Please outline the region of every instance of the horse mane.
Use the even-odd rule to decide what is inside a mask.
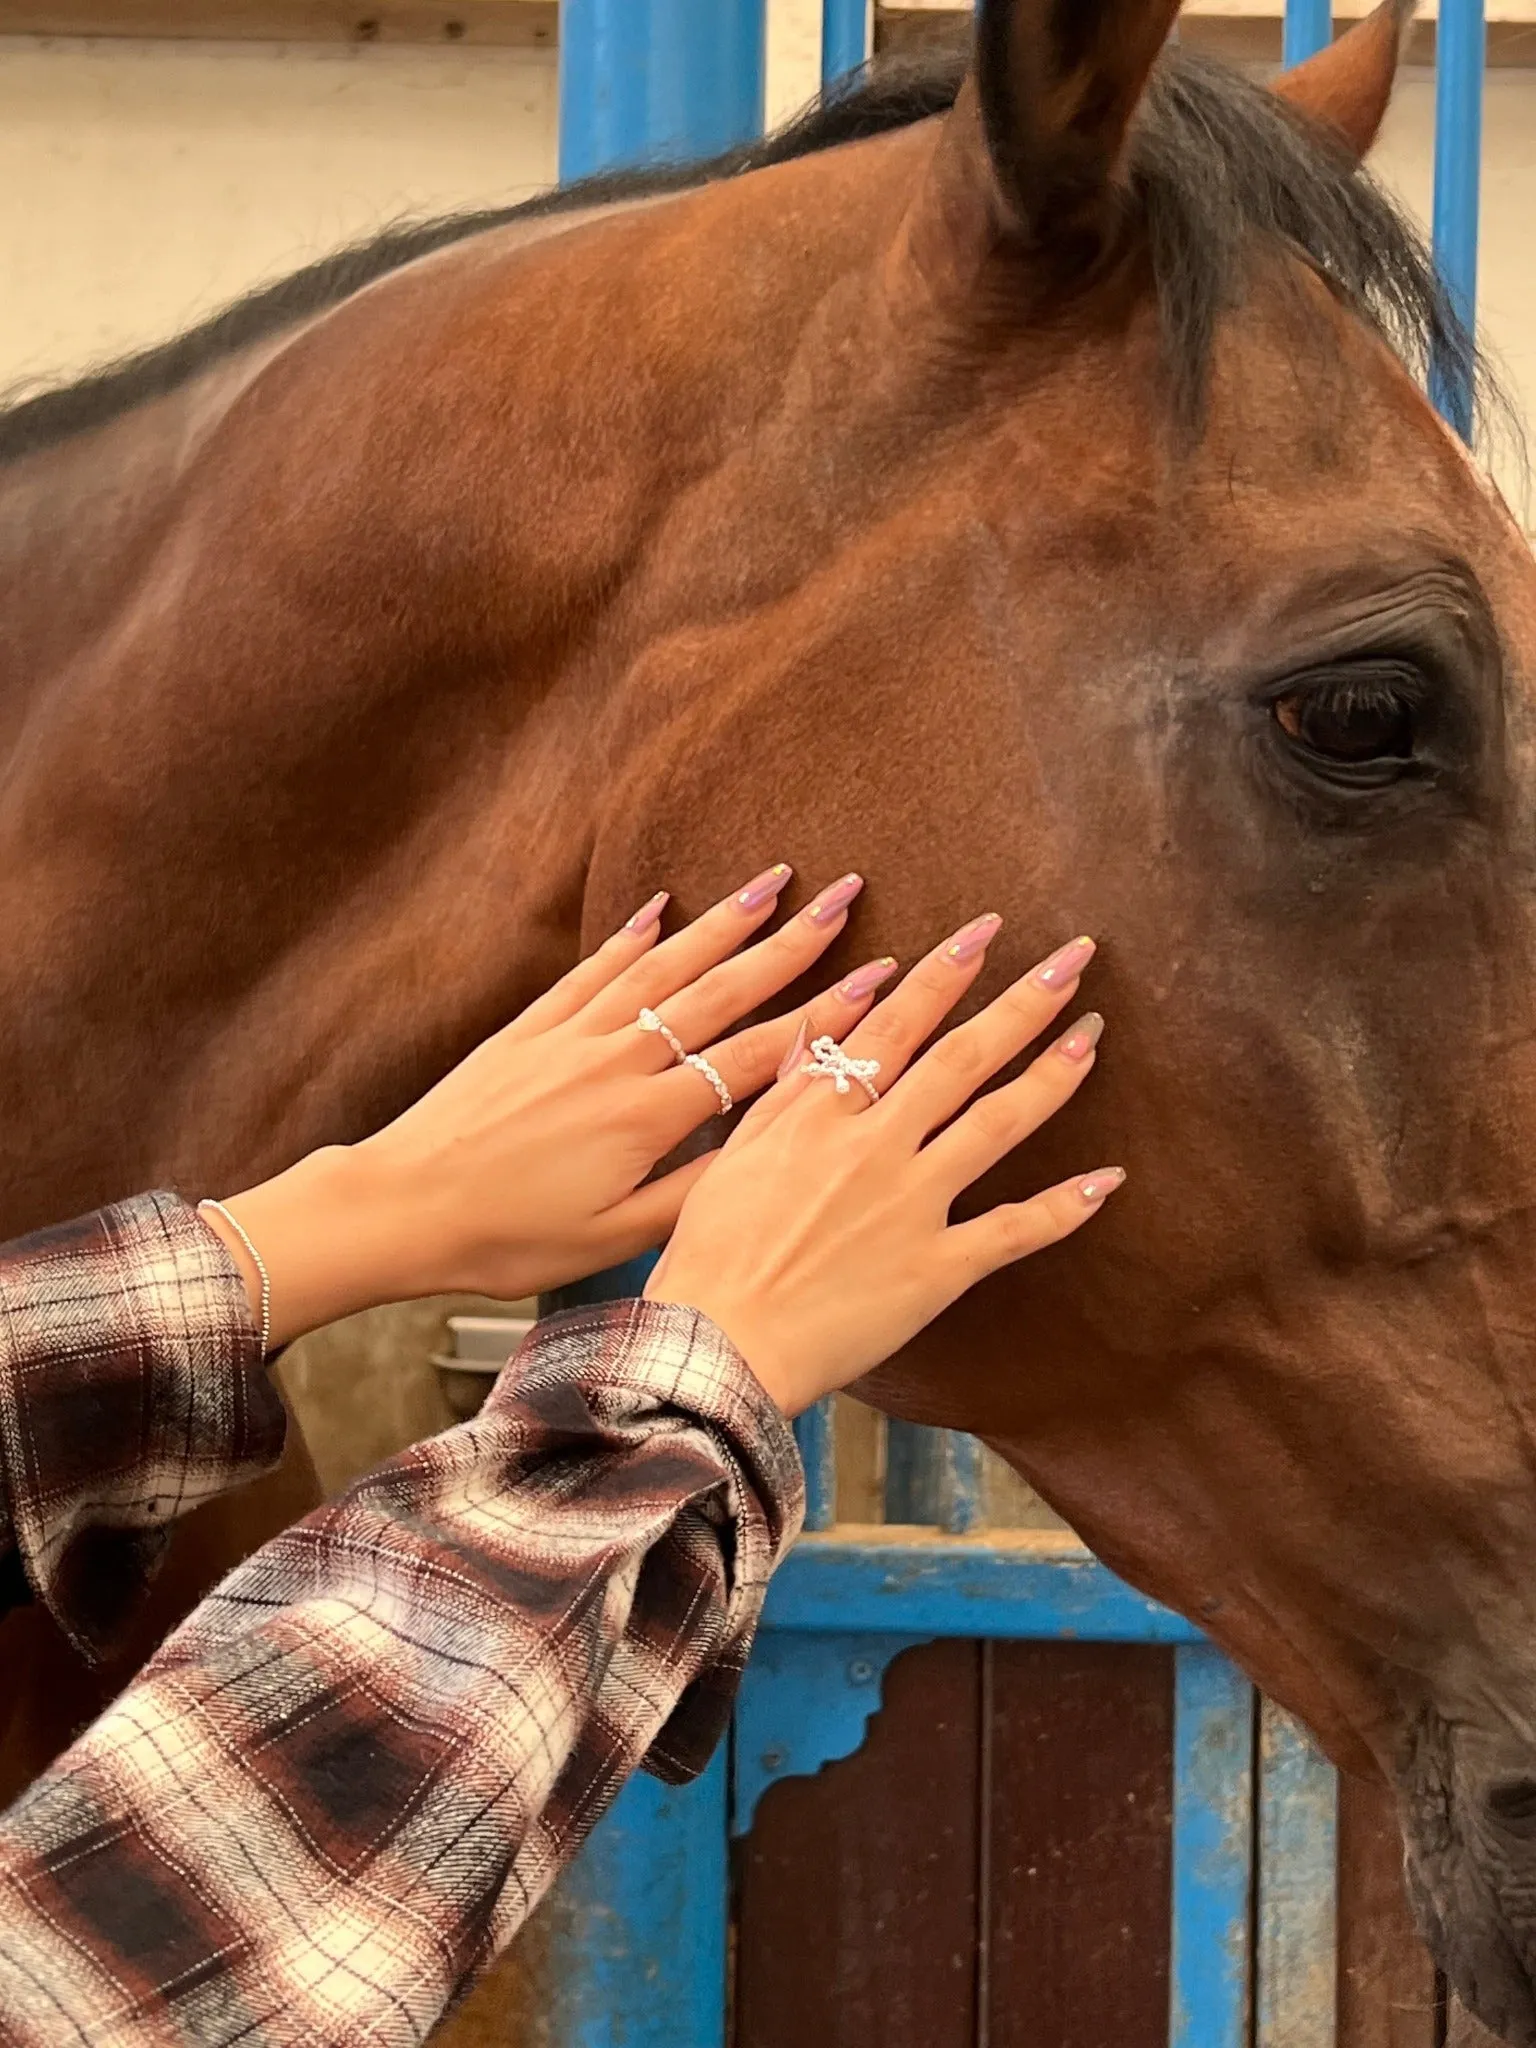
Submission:
[[[1126,167],[1128,214],[1144,231],[1155,284],[1174,408],[1187,427],[1198,430],[1213,339],[1222,314],[1241,302],[1258,249],[1296,254],[1421,377],[1438,360],[1479,390],[1492,389],[1487,371],[1440,285],[1424,238],[1390,195],[1303,116],[1226,65],[1173,44],[1164,54],[1133,129]],[[243,297],[172,340],[112,362],[67,385],[21,398],[0,412],[0,464],[57,444],[173,391],[213,363],[322,311],[418,258],[510,222],[686,190],[910,125],[948,110],[966,71],[964,50],[938,50],[912,61],[878,61],[833,88],[779,132],[704,162],[663,164],[596,176],[515,205],[394,226]]]

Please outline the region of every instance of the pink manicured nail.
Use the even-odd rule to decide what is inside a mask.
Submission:
[[[762,873],[737,894],[734,900],[743,913],[751,914],[777,898],[788,884],[793,871],[787,864],[780,863]]]
[[[897,971],[898,962],[889,956],[870,963],[857,970],[838,985],[837,994],[849,1004],[856,1004],[865,1000]]]
[[[670,892],[664,890],[658,892],[628,919],[623,929],[628,932],[637,934],[646,932],[659,921],[666,906],[670,900]]]
[[[1082,1200],[1090,1206],[1096,1206],[1105,1200],[1124,1184],[1127,1176],[1122,1168],[1114,1167],[1099,1170],[1079,1181],[1078,1192]]]
[[[1082,935],[1060,948],[1032,970],[1030,978],[1045,988],[1059,989],[1080,975],[1095,953],[1095,941]]]
[[[943,949],[944,957],[957,966],[964,966],[984,952],[1001,925],[1002,917],[992,912],[973,920],[959,931]]]
[[[792,1043],[777,1071],[776,1080],[781,1081],[787,1078],[796,1070],[803,1060],[809,1040],[810,1020],[808,1015],[803,1015]]]
[[[850,874],[823,890],[805,910],[803,914],[813,925],[824,925],[845,909],[858,895],[864,886],[863,878],[856,874]]]
[[[1056,1049],[1064,1057],[1072,1061],[1081,1061],[1087,1058],[1101,1038],[1104,1028],[1104,1019],[1099,1013],[1088,1013],[1080,1019],[1059,1042]]]

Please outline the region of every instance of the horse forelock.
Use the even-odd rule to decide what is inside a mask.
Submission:
[[[1435,359],[1462,371],[1488,407],[1508,413],[1494,381],[1442,289],[1422,234],[1387,191],[1303,116],[1220,61],[1171,45],[1158,67],[1131,134],[1125,167],[1125,231],[1145,246],[1156,291],[1171,401],[1183,426],[1198,435],[1214,339],[1222,316],[1243,302],[1260,247],[1299,258],[1421,378]],[[0,413],[0,465],[90,431],[178,388],[222,359],[342,303],[369,285],[412,262],[511,223],[681,192],[905,128],[948,111],[966,74],[966,52],[940,49],[915,60],[879,60],[828,90],[797,119],[767,138],[705,161],[659,164],[585,179],[511,206],[398,224],[250,293],[170,341],[107,364],[68,384],[19,397]]]

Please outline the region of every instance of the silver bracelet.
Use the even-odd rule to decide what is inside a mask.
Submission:
[[[260,1284],[260,1306],[259,1310],[261,1357],[265,1360],[270,1348],[271,1318],[271,1289],[269,1273],[261,1256],[246,1230],[222,1202],[206,1197],[197,1204],[199,1212],[206,1209],[215,1211],[234,1232],[249,1255],[259,1276]]]

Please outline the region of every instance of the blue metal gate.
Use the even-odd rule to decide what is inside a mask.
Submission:
[[[945,1637],[1171,1644],[1176,1655],[1169,2048],[1332,2048],[1336,1852],[1334,1776],[1289,1717],[1255,1698],[1247,1681],[1191,1624],[1125,1586],[1062,1531],[982,1531],[982,1452],[970,1438],[890,1424],[884,1528],[842,1533],[835,1523],[833,1409],[826,1403],[796,1425],[809,1484],[807,1532],[770,1588],[760,1639],[742,1685],[732,1738],[697,1784],[677,1790],[641,1777],[625,1789],[567,1879],[547,1970],[553,2005],[542,2017],[549,2048],[727,2048],[730,1840],[749,1831],[760,1796],[779,1779],[812,1772],[860,1747],[889,1663],[906,1648]],[[759,133],[763,98],[764,0],[562,0],[560,169],[564,180],[647,159],[711,154]],[[1437,263],[1468,326],[1475,312],[1484,30],[1483,0],[1441,0],[1437,45],[1433,238]],[[870,0],[823,0],[823,79],[836,79],[868,54]],[[1286,0],[1284,61],[1298,63],[1330,38],[1329,0]],[[1472,397],[1449,363],[1435,364],[1431,391],[1445,417],[1470,438]],[[567,1301],[637,1292],[643,1264],[569,1293]]]

